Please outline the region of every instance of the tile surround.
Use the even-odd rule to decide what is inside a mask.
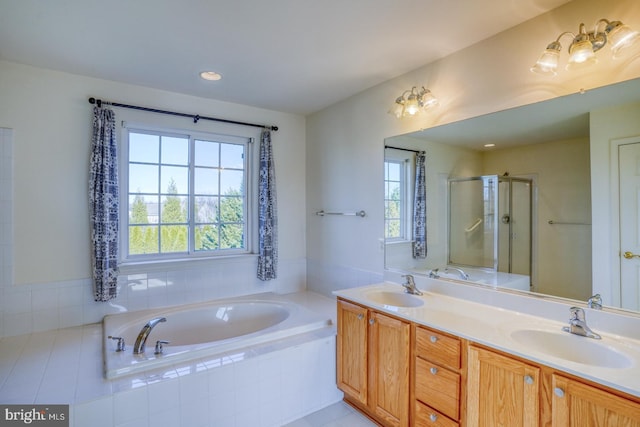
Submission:
[[[100,325],[93,324],[82,326],[2,338],[0,342],[0,394],[4,403],[71,403],[71,426],[109,426],[123,427],[133,425],[182,426],[255,426],[276,427],[291,422],[340,400],[342,396],[335,384],[335,329],[328,328],[212,358],[205,358],[138,375],[107,381],[102,376],[102,337]],[[297,303],[306,301],[309,309],[336,311],[334,300],[303,292],[295,295]]]

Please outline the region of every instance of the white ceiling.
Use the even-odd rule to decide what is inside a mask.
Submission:
[[[303,115],[312,113],[373,86],[413,70],[489,37],[567,2],[562,0],[228,0],[0,0],[0,59],[83,75]],[[219,83],[199,80],[198,72],[212,69],[225,76]]]

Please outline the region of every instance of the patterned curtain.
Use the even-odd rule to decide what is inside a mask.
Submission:
[[[265,129],[262,133],[261,139],[260,150],[259,187],[259,253],[257,277],[261,280],[265,281],[277,278],[277,264],[278,256],[277,233],[277,213],[275,179],[275,174],[270,131]]]
[[[416,154],[415,188],[413,210],[413,236],[414,240],[413,247],[413,258],[426,258],[427,252],[426,219],[426,195],[425,172],[425,165],[426,159],[425,152],[422,151]]]
[[[92,252],[92,270],[94,285],[94,301],[109,301],[117,296],[119,209],[117,157],[117,147],[115,133],[115,113],[108,108],[95,106],[93,113],[93,128],[89,191]]]

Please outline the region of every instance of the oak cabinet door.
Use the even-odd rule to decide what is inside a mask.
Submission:
[[[578,381],[554,374],[552,378],[553,385],[552,408],[553,426],[580,427],[584,426],[599,427],[640,427],[640,404]]]
[[[373,413],[387,424],[391,426],[408,426],[409,416],[409,373],[410,329],[409,323],[373,311],[369,313],[370,319],[369,331],[370,335],[370,407]]]
[[[472,427],[538,427],[539,421],[539,368],[481,348],[470,346],[468,356],[467,426]]]
[[[337,354],[337,379],[338,387],[346,394],[365,405],[367,404],[368,384],[367,378],[368,348],[368,336],[367,332],[368,310],[360,306],[343,301],[338,301]]]

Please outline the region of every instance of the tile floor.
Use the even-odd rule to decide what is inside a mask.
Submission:
[[[341,401],[330,406],[313,413],[303,418],[286,425],[285,427],[377,427],[374,423],[356,411],[344,402]]]

